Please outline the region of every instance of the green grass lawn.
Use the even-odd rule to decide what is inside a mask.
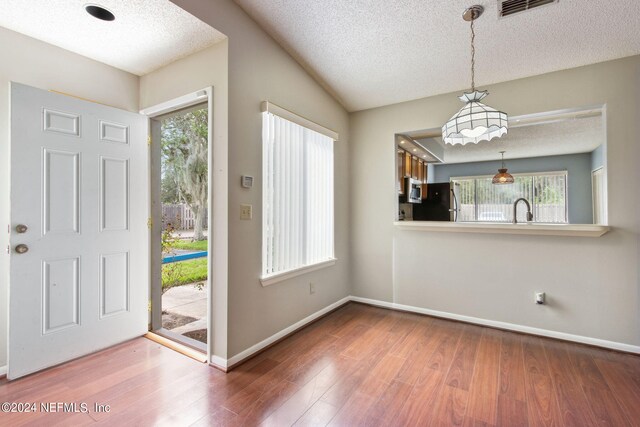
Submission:
[[[207,246],[208,240],[197,241],[193,242],[185,240],[179,240],[172,245],[177,249],[197,250],[200,251],[207,251]]]
[[[165,287],[168,278],[172,278],[173,286],[178,286],[196,282],[205,281],[207,278],[207,257],[174,263],[164,264],[162,267],[163,287]]]

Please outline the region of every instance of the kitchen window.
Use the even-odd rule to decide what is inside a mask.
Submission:
[[[297,123],[281,116],[286,115],[294,120],[299,117],[270,103],[263,113],[263,209],[262,284],[266,285],[334,263],[334,182],[333,145],[337,135],[322,133],[323,128],[302,118]],[[304,126],[298,123],[311,125]]]
[[[551,223],[564,224],[568,223],[567,198],[567,171],[555,172],[534,173],[522,174],[513,174],[515,180],[514,184],[500,185],[491,184],[492,176],[466,177],[450,178],[460,205],[458,215],[458,222],[513,222],[513,202],[520,197],[526,198],[532,204],[533,222],[540,223]],[[522,205],[518,210],[518,222],[526,222],[526,208]]]

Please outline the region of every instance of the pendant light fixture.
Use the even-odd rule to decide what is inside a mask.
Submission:
[[[484,140],[489,141],[496,137],[500,137],[508,132],[508,117],[505,113],[478,102],[488,95],[488,91],[476,91],[475,84],[475,40],[474,21],[482,15],[484,8],[478,4],[466,9],[463,15],[463,19],[470,22],[471,32],[471,92],[465,92],[459,99],[466,103],[442,128],[442,134],[444,142],[451,145],[473,143],[477,143]]]
[[[498,184],[496,185],[507,184],[511,184],[515,181],[513,176],[507,172],[507,168],[505,168],[504,159],[504,155],[505,151],[501,151],[502,159],[502,167],[498,169],[498,173],[494,176],[492,180],[492,184]]]

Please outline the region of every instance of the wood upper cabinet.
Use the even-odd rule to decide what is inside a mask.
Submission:
[[[405,151],[404,154],[404,176],[406,177],[410,177],[411,175],[411,168],[412,164],[411,157],[412,157],[410,153]]]
[[[397,148],[397,186],[399,195],[405,195],[405,177],[410,177],[419,181],[423,184],[423,196],[426,196],[426,186],[428,175],[428,163],[400,147]]]
[[[411,159],[411,178],[416,179],[418,179],[418,161],[419,161],[418,157],[414,156],[412,156]]]

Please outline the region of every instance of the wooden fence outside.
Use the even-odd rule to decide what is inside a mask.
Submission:
[[[195,225],[195,216],[193,212],[187,204],[162,204],[162,214],[163,230],[170,226],[178,230],[192,230]],[[205,209],[204,228],[205,230],[207,227],[207,212]]]

